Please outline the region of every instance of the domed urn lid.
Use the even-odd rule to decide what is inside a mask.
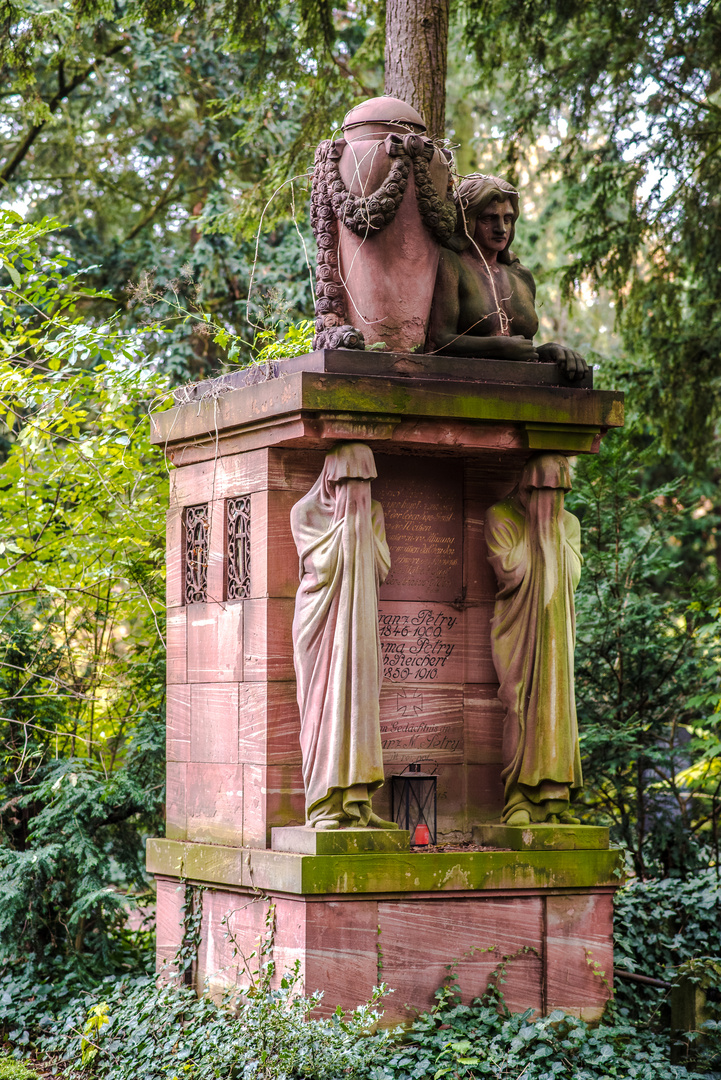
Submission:
[[[427,128],[418,112],[411,106],[397,98],[386,96],[380,96],[368,99],[351,109],[345,116],[342,127],[344,132],[367,124],[375,124],[398,125],[405,129],[410,127],[419,133],[426,132]]]

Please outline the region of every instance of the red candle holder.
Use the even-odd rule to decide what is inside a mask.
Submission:
[[[437,824],[437,776],[431,773],[421,772],[421,763],[410,763],[400,775],[391,775],[391,816],[401,829],[408,829],[411,837],[411,843],[417,847],[436,844]]]

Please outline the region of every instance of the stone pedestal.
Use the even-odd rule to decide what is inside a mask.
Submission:
[[[168,787],[166,839],[149,842],[148,866],[159,879],[159,958],[172,956],[180,939],[178,878],[206,885],[203,940],[196,978],[218,983],[235,979],[220,918],[229,912],[234,935],[252,952],[270,897],[275,905],[277,965],[300,958],[308,990],[325,989],[327,1006],[356,1004],[381,979],[395,987],[388,1015],[402,1016],[406,1005],[429,1006],[447,963],[459,957],[463,991],[476,996],[499,957],[529,943],[537,951],[521,955],[510,966],[507,998],[511,1007],[563,1008],[596,1016],[609,992],[586,962],[589,954],[611,975],[611,896],[620,874],[617,856],[580,828],[536,844],[504,834],[474,834],[478,843],[515,851],[412,852],[292,845],[287,828],[304,826],[304,807],[291,636],[298,563],[289,523],[290,509],[320,475],[325,452],[341,439],[367,441],[379,470],[372,493],[383,505],[393,566],[379,597],[385,680],[381,697],[381,724],[387,776],[416,761],[438,772],[438,843],[472,841],[474,829],[500,821],[502,718],[488,637],[496,587],[482,540],[485,511],[510,491],[530,453],[544,448],[570,454],[596,452],[604,431],[622,423],[622,395],[564,384],[555,366],[338,350],[287,360],[251,377],[242,372],[195,388],[191,401],[154,418],[154,439],[173,465],[168,523]],[[389,784],[373,798],[376,814],[390,816]]]

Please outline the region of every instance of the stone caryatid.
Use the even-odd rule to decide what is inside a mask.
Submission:
[[[441,245],[456,231],[457,214],[451,191],[450,155],[425,135],[426,127],[417,111],[397,98],[381,97],[367,100],[350,111],[344,119],[341,139],[323,141],[316,150],[311,199],[311,222],[317,243],[316,326],[315,348],[361,348],[382,342],[388,351],[423,351]]]
[[[489,558],[499,584],[491,630],[492,656],[500,684],[498,695],[505,708],[503,780],[505,784],[503,821],[510,826],[545,822],[578,823],[569,810],[570,797],[582,787],[582,779],[574,688],[575,613],[573,596],[581,574],[580,522],[564,508],[564,494],[571,489],[569,462],[561,454],[543,453],[534,455],[525,466],[519,484],[507,498],[489,509],[485,530]]]
[[[300,585],[297,593],[293,629],[294,658],[301,723],[301,748],[306,801],[306,824],[322,830],[349,827],[397,828],[396,823],[383,821],[372,812],[371,797],[384,781],[379,712],[379,700],[382,672],[378,618],[378,589],[390,570],[390,559],[381,504],[371,499],[371,480],[377,476],[372,450],[364,443],[341,443],[327,454],[321,475],[307,494],[292,508],[291,525],[300,560]]]
[[[535,306],[535,284],[531,272],[521,264],[511,248],[519,215],[519,194],[505,179],[478,173],[463,177],[454,190],[458,219],[454,235],[443,241],[437,272],[426,351],[478,358],[533,362],[537,361],[556,362],[570,379],[582,379],[589,369],[586,361],[575,351],[553,342],[535,346],[533,340],[539,326]]]

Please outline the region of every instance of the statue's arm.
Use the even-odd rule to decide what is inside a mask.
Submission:
[[[391,562],[390,552],[386,538],[384,515],[381,504],[375,500],[371,501],[372,528],[375,540],[375,555],[380,585],[384,582],[390,572]]]
[[[457,256],[446,249],[441,248],[433,297],[429,328],[429,339],[431,348],[435,351],[449,352],[447,345],[457,336],[460,311],[459,292],[460,264]]]
[[[496,576],[500,590],[497,598],[507,597],[520,585],[528,569],[527,552],[524,540],[524,531],[523,520],[510,500],[508,499],[488,509],[484,533],[488,558]]]
[[[571,574],[574,591],[579,584],[582,566],[584,561],[581,552],[581,529],[580,522],[576,516],[568,511],[564,511],[563,520],[568,553],[571,561]]]
[[[536,347],[539,361],[544,362],[556,362],[570,379],[582,379],[589,370],[588,365],[584,358],[573,350],[554,342],[549,342]],[[536,288],[532,272],[517,261],[514,265],[515,273],[522,279],[529,290],[535,306]]]
[[[439,264],[434,295],[429,336],[433,350],[446,354],[488,359],[497,359],[532,362],[538,359],[532,341],[520,336],[495,336],[459,331],[461,304],[465,290],[464,278],[465,274],[461,261],[454,253],[442,248]]]

